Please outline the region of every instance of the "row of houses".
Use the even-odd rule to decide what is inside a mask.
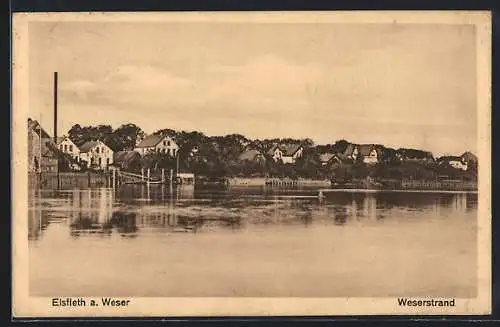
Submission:
[[[397,150],[374,144],[356,144],[348,143],[345,148],[338,151],[323,152],[319,154],[319,158],[321,165],[326,166],[334,164],[340,164],[348,162],[355,162],[360,161],[368,165],[374,165],[389,160],[403,162],[426,163],[436,163],[440,165],[448,165],[454,168],[466,171],[472,165],[477,165],[477,157],[472,153],[468,151],[459,156],[446,156],[435,158],[431,152],[413,149],[408,149],[402,148]],[[280,161],[286,164],[292,164],[304,154],[305,147],[301,145],[275,145],[266,154],[275,161]],[[265,160],[266,155],[255,149],[249,149],[240,155],[240,160]]]
[[[32,172],[56,172],[58,168],[58,150],[62,154],[73,160],[76,165],[72,166],[76,169],[83,167],[98,169],[105,169],[116,162],[125,160],[135,153],[141,156],[153,151],[168,154],[166,155],[176,156],[179,148],[175,141],[167,135],[151,135],[139,140],[133,152],[129,152],[125,151],[115,152],[106,144],[101,140],[94,140],[88,141],[78,146],[67,136],[64,136],[53,139],[36,120],[28,119],[28,169]]]
[[[28,119],[28,138],[29,144],[28,151],[30,171],[57,171],[57,156],[54,152],[54,148],[72,159],[78,166],[99,169],[105,169],[111,165],[118,165],[152,152],[158,152],[174,157],[178,155],[179,147],[174,138],[167,135],[151,135],[138,139],[133,151],[123,151],[115,152],[101,140],[89,140],[78,147],[67,135],[53,140],[49,135],[40,125],[38,121]],[[344,148],[320,153],[318,158],[323,166],[348,162],[362,162],[368,165],[373,165],[386,161],[388,157],[394,160],[408,162],[431,162],[450,166],[457,169],[466,170],[472,164],[477,164],[477,157],[470,152],[466,152],[460,156],[446,156],[435,159],[431,152],[402,148],[397,150],[374,144],[361,144],[347,143]],[[305,154],[306,146],[299,144],[275,144],[265,153],[249,146],[239,157],[239,161],[261,161],[269,159],[286,164],[293,164]]]

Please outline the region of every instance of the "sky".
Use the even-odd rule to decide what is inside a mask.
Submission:
[[[191,22],[29,22],[29,115],[40,120],[49,134],[53,132],[53,71],[59,73],[59,135],[65,133],[75,124],[86,125],[109,124],[115,128],[126,123],[135,123],[148,134],[163,128],[189,131],[196,130],[209,135],[242,134],[250,138],[273,138],[278,137],[311,138],[316,144],[327,144],[343,139],[356,143],[375,143],[393,147],[411,147],[431,151],[436,155],[450,154],[459,155],[467,150],[477,153],[476,57],[474,25],[303,23]]]

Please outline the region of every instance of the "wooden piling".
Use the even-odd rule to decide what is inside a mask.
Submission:
[[[172,193],[173,187],[173,169],[170,169],[170,178],[169,185],[170,193]]]

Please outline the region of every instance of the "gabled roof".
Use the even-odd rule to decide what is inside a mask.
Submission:
[[[114,152],[113,159],[114,163],[130,162],[130,161],[141,158],[140,157],[140,155],[138,152],[134,151],[119,151],[115,153]]]
[[[408,159],[428,159],[433,158],[433,156],[431,152],[426,151],[422,150],[412,149],[401,148],[396,151],[404,157]]]
[[[254,160],[257,156],[261,156],[262,154],[260,151],[252,149],[244,151],[239,157],[239,160]]]
[[[302,149],[302,145],[298,144],[299,145],[295,145],[291,144],[293,145],[284,145],[280,146],[280,148],[282,151],[284,156],[293,156],[301,147]]]
[[[343,154],[345,156],[349,156],[353,154],[355,149],[358,148],[358,145],[354,144],[350,144],[352,143],[348,144]]]
[[[41,137],[42,139],[47,138],[51,138],[49,134],[42,128],[38,121],[34,120],[28,119],[28,128],[33,130],[39,137],[41,132]]]
[[[462,161],[462,158],[457,156],[443,156],[437,159],[439,160],[436,160],[440,162],[455,161]]]
[[[364,144],[359,146],[359,153],[363,156],[369,156],[370,154],[373,150],[377,150],[378,153],[377,147],[373,144]]]
[[[74,144],[74,142],[67,136],[63,136],[61,137],[57,137],[56,142],[57,146],[58,145],[62,142],[67,139],[68,140],[72,143]]]
[[[270,155],[273,155],[277,147],[278,149],[279,147],[278,145],[274,145],[266,152]]]
[[[338,159],[337,155],[334,153],[322,153],[324,154],[320,154],[319,158],[321,163],[327,163],[333,159]]]
[[[83,153],[89,152],[91,149],[98,145],[99,145],[99,141],[88,141],[81,145],[80,148],[80,152]]]
[[[137,145],[136,144],[136,148],[145,148],[154,147],[160,143],[165,137],[169,138],[173,140],[172,138],[167,135],[155,134],[157,135],[153,134],[146,137]]]

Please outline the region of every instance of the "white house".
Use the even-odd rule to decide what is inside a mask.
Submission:
[[[337,154],[333,153],[321,153],[319,157],[321,165],[324,166],[328,166],[341,163],[341,160]]]
[[[79,148],[80,152],[80,161],[86,161],[88,167],[100,169],[104,169],[113,163],[113,150],[100,140],[95,141],[89,141],[85,143]]]
[[[276,145],[272,147],[268,152],[269,155],[272,156],[273,160],[276,161],[281,160],[282,158],[283,153],[279,146],[277,145]]]
[[[69,137],[65,136],[57,138],[57,146],[61,151],[70,155],[74,159],[78,162],[80,161],[80,150]]]
[[[280,160],[284,163],[295,163],[297,159],[301,157],[303,153],[304,148],[300,145],[274,145],[267,153],[272,156],[273,160],[276,161]]]
[[[146,137],[139,142],[134,150],[143,156],[148,153],[155,152],[165,153],[171,156],[176,156],[179,149],[179,147],[175,141],[170,137],[166,135],[154,135],[154,134]]]
[[[468,169],[468,165],[466,161],[463,158],[455,156],[444,156],[438,159],[439,164],[444,165],[442,164],[447,165],[446,164],[456,169],[459,169],[465,171]]]
[[[451,160],[447,163],[449,163],[449,165],[456,169],[460,169],[465,171],[469,168],[468,167],[467,163],[462,161],[463,160]]]
[[[345,150],[341,155],[341,156],[343,159],[352,160],[357,160],[359,153],[359,149],[358,145],[352,144],[348,144]]]
[[[367,144],[365,145],[360,145],[359,148],[359,153],[362,157],[363,162],[366,164],[375,164],[379,162],[380,158],[380,153],[376,146],[372,144]]]

